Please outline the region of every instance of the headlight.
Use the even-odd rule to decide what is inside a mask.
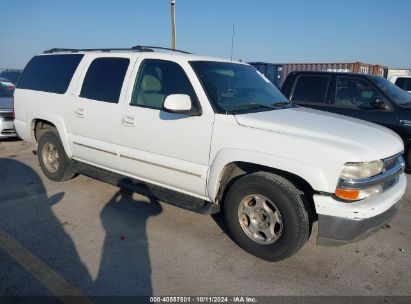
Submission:
[[[376,161],[361,163],[346,163],[341,173],[340,177],[344,179],[359,179],[371,177],[380,174],[383,170],[384,165],[382,160],[378,160]]]
[[[340,175],[341,180],[347,179],[351,179],[355,180],[368,178],[381,174],[384,168],[384,164],[382,160],[378,160],[376,161],[360,163],[346,163]],[[384,188],[380,185],[375,185],[370,187],[361,189],[349,189],[342,187],[337,187],[335,192],[335,196],[346,201],[356,201],[361,200],[382,192]]]

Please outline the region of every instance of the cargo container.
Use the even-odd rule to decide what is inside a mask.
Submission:
[[[270,80],[275,85],[280,88],[290,72],[297,71],[313,71],[336,72],[346,72],[378,75],[387,78],[388,69],[386,66],[378,65],[373,65],[360,62],[348,63],[294,63],[277,64],[261,62],[253,62],[249,64],[254,66]]]
[[[280,81],[282,69],[282,65],[280,64],[273,64],[261,62],[250,62],[249,64],[253,65],[257,70],[264,74],[266,78],[270,80],[276,87],[280,88]]]
[[[289,73],[295,71],[314,71],[337,72],[346,72],[366,74],[371,74],[381,76],[386,78],[387,76],[388,68],[384,66],[380,65],[373,65],[360,62],[356,62],[354,63],[327,63],[289,64],[282,64],[282,72],[280,78],[280,85],[282,85]]]

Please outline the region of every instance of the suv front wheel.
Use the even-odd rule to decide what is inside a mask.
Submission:
[[[286,179],[280,176],[265,172],[257,172],[239,178],[229,189],[224,204],[224,211],[226,223],[235,242],[241,247],[250,253],[265,260],[272,261],[278,261],[286,258],[297,252],[305,243],[309,237],[312,223],[312,215],[306,203],[304,194]]]
[[[71,179],[75,174],[72,167],[72,161],[68,157],[65,152],[64,148],[59,137],[57,130],[51,129],[42,134],[38,142],[38,146],[37,153],[40,165],[43,172],[48,178],[54,181],[63,181]]]

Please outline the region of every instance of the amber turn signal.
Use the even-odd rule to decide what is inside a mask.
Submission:
[[[360,192],[359,190],[345,189],[337,188],[335,192],[335,195],[339,198],[346,200],[358,200]]]

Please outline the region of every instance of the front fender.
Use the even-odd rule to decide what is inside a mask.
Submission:
[[[331,184],[327,179],[325,173],[321,169],[297,160],[270,154],[249,150],[225,149],[219,151],[213,161],[209,173],[207,183],[207,193],[209,198],[214,202],[218,194],[220,183],[225,166],[234,162],[244,162],[273,168],[291,173],[300,177],[309,183],[314,190],[322,191],[326,191],[330,188]]]

